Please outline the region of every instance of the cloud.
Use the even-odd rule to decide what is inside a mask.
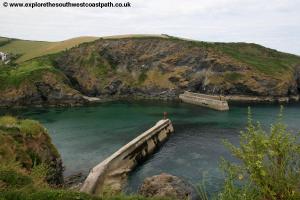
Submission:
[[[272,0],[268,1],[254,0],[209,0],[211,1],[191,0],[186,1],[178,0],[129,0],[132,4],[132,8],[37,8],[33,9],[29,8],[6,8],[0,7],[0,35],[21,38],[37,40],[60,40],[73,37],[85,35],[95,35],[97,36],[136,33],[154,33],[158,34],[162,33],[201,40],[210,41],[222,41],[227,42],[231,41],[235,42],[240,41],[260,43],[260,44],[283,51],[300,54],[300,1],[288,0]],[[126,0],[110,0],[113,2],[128,1]],[[52,2],[62,2],[65,0],[52,0]],[[80,2],[83,0],[68,0],[72,2]],[[84,0],[87,2],[97,2],[97,0]],[[17,1],[27,2],[29,0],[10,0]],[[43,0],[43,2],[47,2],[51,0]]]

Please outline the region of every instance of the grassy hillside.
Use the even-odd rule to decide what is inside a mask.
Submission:
[[[219,50],[225,54],[256,69],[261,72],[268,74],[281,73],[287,70],[291,70],[296,64],[300,64],[300,57],[295,55],[290,54],[281,52],[261,46],[256,44],[244,43],[215,43],[215,48]]]
[[[220,61],[224,61],[229,62],[235,61],[242,65],[246,65],[260,72],[271,75],[284,72],[288,70],[294,69],[295,65],[300,65],[300,56],[282,52],[272,49],[253,43],[249,43],[239,42],[233,43],[211,42],[206,42],[173,37],[170,36],[170,40],[171,39],[175,41],[180,41],[188,43],[192,47],[200,47],[204,48],[214,57]]]
[[[33,58],[39,57],[45,55],[59,52],[68,49],[85,42],[89,42],[93,41],[97,39],[97,37],[80,37],[67,40],[58,42],[33,41],[27,40],[12,39],[4,38],[2,38],[4,37],[0,38],[0,51],[16,54],[21,56],[17,59],[18,63],[29,60]]]
[[[53,75],[56,74],[62,76],[63,76],[58,70],[53,67],[53,63],[50,61],[49,57],[42,57],[36,59],[24,62],[20,64],[16,67],[12,67],[10,66],[8,67],[4,65],[0,66],[0,89],[3,89],[11,87],[17,87],[25,81],[30,81],[41,80],[42,73],[43,74],[47,72],[51,72]]]
[[[176,99],[181,92],[188,90],[201,93],[216,94],[282,97],[286,97],[300,94],[300,57],[264,47],[260,45],[249,43],[219,43],[195,41],[164,35],[125,35],[119,36],[103,37],[99,39],[82,37],[61,42],[50,42],[28,41],[4,38],[0,38],[0,50],[22,55],[17,60],[17,66],[12,61],[10,65],[0,65],[0,103],[7,105],[13,105],[12,100],[21,105],[30,104],[32,100],[39,99],[45,104],[52,99],[52,103],[63,101],[77,103],[81,95],[109,97],[113,96],[118,97],[134,96],[140,98],[157,98]],[[85,41],[92,41],[86,44],[75,45]],[[62,93],[65,98],[59,99]]]
[[[158,38],[164,40],[168,40],[179,41],[190,44],[192,46],[205,47],[219,59],[225,59],[224,56],[251,67],[263,73],[268,74],[280,73],[293,68],[293,66],[300,63],[300,57],[295,55],[281,52],[251,43],[218,43],[204,42],[174,37],[166,35],[140,34],[134,34],[130,35],[121,35],[101,37],[105,40],[135,39]],[[56,53],[76,46],[82,43],[94,41],[99,38],[95,37],[80,37],[58,42],[35,41],[14,39],[0,37],[0,51],[7,52],[20,55],[16,62],[18,63],[29,60],[33,58],[39,57],[44,55]]]

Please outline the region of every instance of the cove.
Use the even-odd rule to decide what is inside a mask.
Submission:
[[[48,129],[54,143],[61,154],[66,168],[65,172],[66,176],[82,171],[86,176],[89,170],[139,134],[146,130],[163,117],[163,111],[167,112],[174,125],[175,132],[165,144],[143,164],[130,174],[127,188],[127,192],[135,192],[144,178],[164,172],[181,177],[194,184],[199,184],[204,178],[207,191],[212,194],[220,189],[223,177],[219,167],[220,157],[232,159],[229,153],[222,143],[223,138],[237,144],[240,130],[245,127],[247,120],[247,105],[230,105],[230,112],[220,112],[192,105],[180,103],[150,102],[146,101],[136,102],[127,102],[110,102],[91,106],[67,108],[36,108],[13,110],[1,110],[1,114],[11,114],[26,118],[30,118],[38,120]],[[268,128],[269,124],[274,122],[279,111],[279,104],[251,104],[254,120],[259,121]],[[287,104],[284,111],[284,120],[290,129],[295,132],[300,130],[300,104]]]

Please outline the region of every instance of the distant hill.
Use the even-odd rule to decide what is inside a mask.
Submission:
[[[125,98],[177,99],[179,94],[187,90],[195,92],[233,96],[245,95],[253,97],[270,97],[277,100],[283,97],[295,98],[300,95],[300,57],[295,55],[281,52],[252,43],[220,43],[196,41],[164,35],[123,35],[109,37],[82,39],[74,39],[56,43],[28,41],[0,38],[1,50],[6,48],[7,51],[24,54],[18,59],[19,65],[6,65],[0,66],[0,106],[31,105],[62,105],[66,104],[71,105],[81,104],[86,102],[85,96],[95,96],[103,98]],[[56,54],[51,54],[65,49],[69,49]],[[88,43],[81,43],[84,41],[92,41]]]
[[[79,37],[57,42],[37,41],[24,40],[18,39],[14,39],[10,38],[0,37],[0,51],[8,53],[18,54],[20,56],[17,60],[18,63],[29,60],[33,58],[39,57],[45,55],[59,52],[73,47],[82,43],[94,41],[95,40],[99,38],[95,37]]]

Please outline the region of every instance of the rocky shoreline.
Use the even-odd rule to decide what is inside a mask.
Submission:
[[[0,108],[17,109],[28,108],[33,107],[31,108],[64,107],[76,107],[93,105],[98,104],[115,101],[143,101],[143,100],[171,102],[181,102],[180,98],[174,98],[151,96],[133,96],[127,97],[129,96],[107,97],[89,97],[83,96],[84,101],[80,101],[76,102],[75,100],[71,102],[67,102],[65,101],[53,103],[43,102],[44,103],[38,102],[33,102],[21,104],[12,104],[10,103],[0,104]],[[299,102],[300,96],[278,97],[266,96],[257,96],[235,95],[231,95],[229,96],[225,96],[226,100],[230,103],[284,103]]]

